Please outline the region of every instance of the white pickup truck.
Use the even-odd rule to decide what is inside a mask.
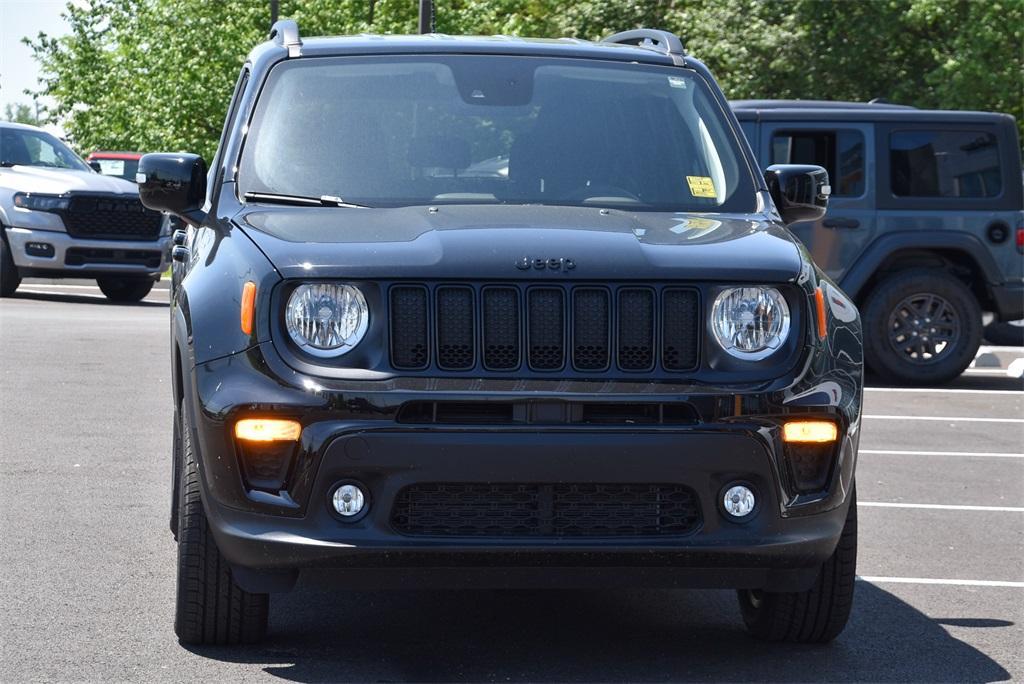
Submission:
[[[24,276],[95,278],[102,292],[113,301],[129,302],[143,299],[167,267],[171,227],[165,216],[144,207],[139,200],[137,186],[129,181],[96,173],[59,139],[36,127],[0,121],[0,297],[12,296]]]

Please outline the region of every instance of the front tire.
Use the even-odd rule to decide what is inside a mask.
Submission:
[[[969,288],[954,276],[943,271],[924,269],[912,269],[897,273],[883,280],[871,293],[864,308],[865,354],[869,366],[883,381],[892,380],[902,384],[934,385],[947,382],[959,376],[975,358],[981,341],[982,327],[980,306]]]
[[[815,584],[805,592],[769,592],[754,590],[742,590],[738,592],[741,611],[746,628],[754,637],[772,642],[825,643],[835,639],[845,628],[851,610],[855,586],[857,543],[857,518],[856,495],[852,493],[845,523],[839,542],[833,554],[822,566]]]
[[[154,284],[153,278],[101,277],[96,279],[99,288],[108,299],[114,302],[131,303],[141,301],[151,290]]]
[[[257,643],[264,638],[267,626],[269,598],[267,594],[258,594],[245,591],[234,582],[230,566],[220,553],[208,524],[200,494],[200,480],[188,420],[183,414],[180,437],[183,460],[180,487],[178,536],[178,563],[176,608],[174,628],[181,643],[199,645],[228,645]]]
[[[10,249],[5,239],[0,235],[0,297],[9,297],[14,294],[21,281],[20,275],[14,263],[10,253]],[[4,229],[0,226],[0,232]]]

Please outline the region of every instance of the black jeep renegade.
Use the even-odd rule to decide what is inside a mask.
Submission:
[[[828,641],[846,624],[854,590],[856,543],[855,468],[862,396],[862,338],[857,308],[815,265],[784,225],[822,216],[830,189],[821,167],[777,165],[760,172],[722,93],[706,68],[685,53],[677,37],[655,30],[628,31],[602,41],[370,36],[300,40],[296,24],[283,20],[244,63],[213,165],[187,153],[146,155],[140,163],[141,196],[148,207],[174,213],[189,226],[177,233],[171,325],[175,427],[171,527],[178,541],[177,635],[186,643],[250,643],[265,635],[269,593],[289,590],[298,580],[356,586],[676,586],[738,589],[742,617],[753,634],[770,640]]]

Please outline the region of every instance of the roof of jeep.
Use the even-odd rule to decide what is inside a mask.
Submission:
[[[906,121],[910,120],[938,122],[945,121],[991,123],[996,120],[1013,122],[1013,116],[994,112],[919,109],[911,106],[880,102],[859,102],[812,100],[732,100],[730,105],[739,120],[802,120],[825,121]]]
[[[672,57],[654,48],[595,42],[571,38],[549,39],[502,36],[454,36],[442,34],[412,35],[388,35],[362,34],[353,36],[303,37],[299,58],[370,54],[438,54],[488,54],[585,58],[673,65]],[[249,59],[255,62],[264,51],[282,48],[269,40],[253,49]]]

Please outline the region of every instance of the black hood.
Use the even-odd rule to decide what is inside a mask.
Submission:
[[[703,280],[781,282],[793,280],[800,272],[801,256],[793,237],[781,226],[756,217],[637,212],[571,207],[479,205],[444,205],[432,210],[422,206],[386,209],[279,207],[243,211],[236,219],[285,277],[321,278],[510,279],[567,277],[591,280]],[[552,269],[519,268],[524,260],[570,260],[573,266],[556,273]]]

